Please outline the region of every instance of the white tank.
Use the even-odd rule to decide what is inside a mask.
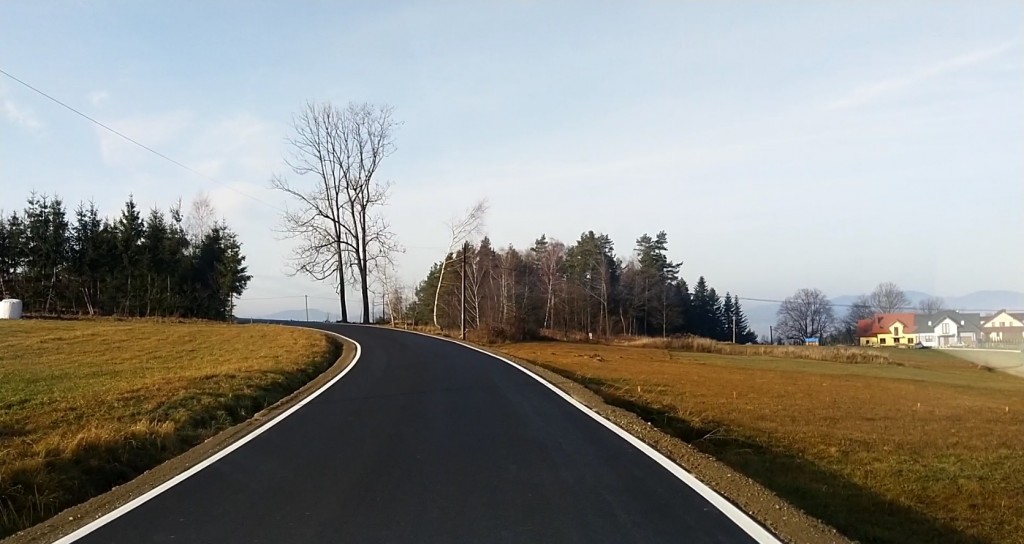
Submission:
[[[22,312],[23,304],[21,300],[15,299],[5,299],[0,302],[0,319],[11,319],[13,320],[22,318]]]

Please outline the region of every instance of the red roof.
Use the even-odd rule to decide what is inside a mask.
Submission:
[[[890,333],[890,327],[897,322],[902,323],[904,327],[902,333],[905,334],[912,334],[917,332],[915,322],[915,314],[911,313],[894,313],[890,314],[877,314],[872,318],[861,320],[857,323],[857,337],[877,336],[879,334],[886,334]]]

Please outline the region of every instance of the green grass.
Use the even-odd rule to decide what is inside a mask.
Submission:
[[[338,347],[323,335],[310,331],[263,325],[237,326],[211,323],[144,320],[44,320],[0,321],[0,538],[45,519],[67,507],[104,492],[177,455],[226,428],[245,419],[287,395],[326,369],[337,356]]]
[[[1024,379],[976,366],[977,353],[939,350],[864,349],[886,356],[885,363],[866,363],[854,353],[837,362],[771,356],[709,353],[673,349],[553,342],[506,344],[499,349],[586,384],[609,403],[634,411],[646,420],[742,472],[800,508],[860,542],[941,542],[945,543],[1024,542],[1024,384]],[[990,362],[1011,364],[1017,354],[989,353],[984,356],[1011,357]]]

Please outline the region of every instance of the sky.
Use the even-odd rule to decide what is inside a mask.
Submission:
[[[744,2],[302,2],[0,1],[0,69],[202,174],[197,175],[121,139],[0,74],[0,210],[21,210],[30,191],[60,195],[69,206],[92,199],[107,216],[116,216],[130,193],[146,210],[207,194],[221,216],[239,235],[253,280],[238,304],[238,315],[256,316],[304,305],[337,313],[333,286],[287,274],[291,243],[275,230],[288,199],[268,186],[275,173],[303,185],[283,162],[291,117],[308,101],[389,103],[402,124],[395,134],[397,149],[378,174],[394,185],[386,213],[405,252],[396,258],[401,281],[413,287],[442,256],[448,243],[445,223],[484,197],[491,203],[485,230],[496,246],[529,247],[541,234],[570,243],[588,229],[611,235],[619,255],[628,258],[639,235],[667,231],[670,259],[683,262],[681,275],[691,283],[703,274],[715,288],[752,298],[782,298],[803,287],[817,287],[834,297],[865,292],[881,281],[895,281],[906,289],[953,297],[981,290],[1024,290],[1024,2]]]

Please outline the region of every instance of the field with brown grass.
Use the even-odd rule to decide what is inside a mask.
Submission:
[[[498,349],[581,382],[613,404],[635,411],[653,424],[716,457],[854,539],[865,542],[943,542],[947,543],[1024,542],[1024,379],[981,367],[962,358],[972,357],[1003,366],[1019,365],[1021,354],[856,348],[835,356],[847,362],[824,362],[821,347],[747,348],[722,344],[716,347],[663,344],[650,347],[549,342],[505,344]]]
[[[44,519],[65,508],[107,490],[184,451],[279,400],[325,370],[337,357],[338,347],[324,335],[312,331],[265,325],[233,325],[196,322],[92,320],[68,321],[0,321],[0,538]]]

